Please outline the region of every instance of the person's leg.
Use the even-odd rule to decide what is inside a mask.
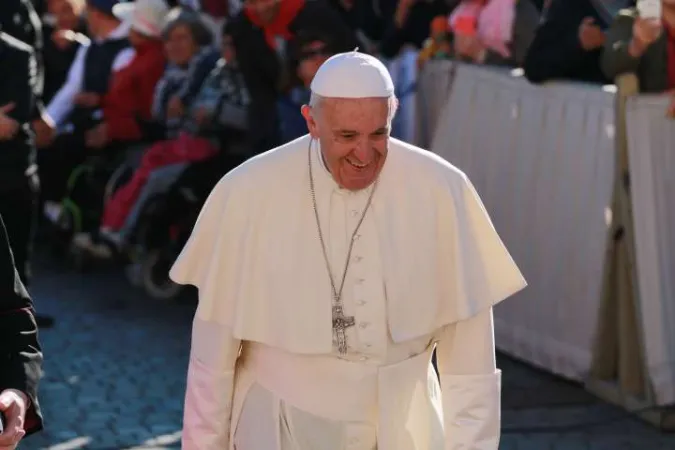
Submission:
[[[18,274],[24,285],[28,288],[31,280],[31,261],[33,240],[35,230],[39,185],[37,175],[26,179],[25,185],[0,193],[0,213],[3,217]],[[36,313],[36,320],[41,328],[53,326],[53,318]]]
[[[144,187],[142,188],[141,193],[132,208],[119,232],[122,239],[126,241],[133,232],[141,216],[145,207],[152,198],[158,195],[166,193],[178,179],[188,165],[188,163],[178,163],[159,168],[153,171]]]

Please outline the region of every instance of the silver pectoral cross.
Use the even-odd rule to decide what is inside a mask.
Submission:
[[[355,325],[355,316],[345,316],[344,314],[342,305],[337,305],[333,305],[332,312],[332,322],[334,339],[338,349],[339,353],[343,355],[347,353],[347,348],[346,329]]]

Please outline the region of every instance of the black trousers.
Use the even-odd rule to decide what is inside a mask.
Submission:
[[[25,183],[10,189],[0,189],[0,212],[6,227],[9,241],[14,257],[17,270],[21,279],[25,286],[29,285],[31,275],[30,262],[36,222],[36,217],[39,188],[39,180],[37,175],[25,178]]]

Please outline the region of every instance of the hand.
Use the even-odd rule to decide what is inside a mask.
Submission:
[[[91,108],[94,108],[99,106],[101,102],[101,96],[98,94],[90,92],[81,92],[74,97],[74,103],[79,106]]]
[[[666,114],[667,114],[667,117],[674,119],[675,119],[675,91],[671,93],[671,102]]]
[[[18,131],[20,127],[19,123],[15,120],[7,115],[16,106],[12,103],[0,106],[0,140],[4,141],[12,139]]]
[[[208,123],[211,117],[211,113],[206,108],[202,107],[196,110],[194,114],[194,118],[198,126],[202,127],[203,126]]]
[[[0,393],[0,410],[4,415],[6,420],[4,428],[4,432],[0,435],[0,450],[14,450],[20,441],[26,433],[24,429],[24,423],[28,404],[28,400],[25,394],[17,390],[9,389]]]
[[[35,134],[36,144],[37,148],[45,148],[50,146],[53,142],[56,136],[56,129],[54,125],[42,119],[38,119],[32,122],[32,127]]]
[[[173,118],[171,119],[180,118],[184,113],[184,107],[180,98],[175,96],[169,100],[167,107],[167,114],[168,118]]]
[[[458,34],[456,34],[454,38],[454,43],[455,53],[460,56],[467,57],[475,62],[481,62],[484,60],[486,52],[486,48],[477,36],[473,36]]]
[[[604,44],[606,39],[606,35],[599,26],[595,24],[595,20],[591,17],[585,17],[579,28],[579,32],[578,36],[582,47],[584,50],[589,51],[601,48]]]
[[[71,30],[60,29],[53,32],[51,36],[51,40],[58,49],[63,51],[67,49],[75,42],[74,35],[75,33]]]
[[[633,36],[629,47],[629,51],[632,56],[638,58],[642,56],[649,46],[650,46],[659,39],[663,31],[663,27],[660,21],[655,19],[647,19],[637,17],[633,26]]]
[[[85,136],[85,143],[87,147],[94,149],[100,149],[106,146],[110,142],[107,131],[107,126],[105,123],[101,123],[94,128],[88,131]]]

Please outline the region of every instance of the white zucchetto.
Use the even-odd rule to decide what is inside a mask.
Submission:
[[[323,97],[336,98],[373,98],[378,97],[387,98],[393,95],[395,91],[393,82],[388,70],[381,61],[375,57],[356,51],[336,54],[324,62],[318,70],[310,86],[312,92]]]

